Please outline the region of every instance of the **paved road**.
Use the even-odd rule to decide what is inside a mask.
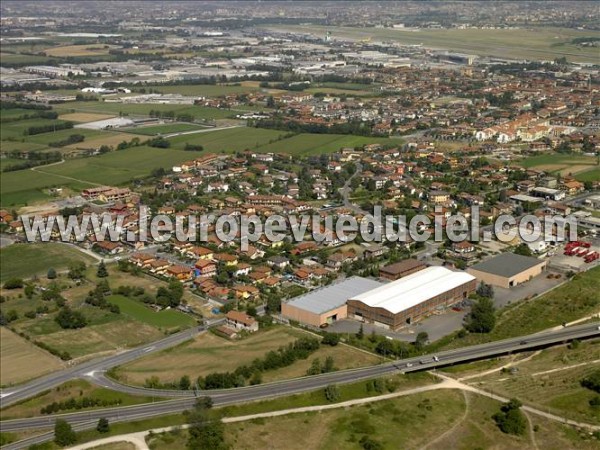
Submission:
[[[195,327],[169,336],[161,340],[114,355],[108,357],[97,359],[60,371],[51,374],[15,388],[3,389],[0,401],[0,409],[36,395],[72,379],[88,376],[97,371],[107,370],[113,367],[124,364],[151,353],[170,348],[195,337],[198,333],[206,330],[208,326],[213,326],[223,323],[225,319],[219,319],[208,322],[207,326]]]
[[[376,366],[341,371],[320,375],[234,389],[207,391],[205,395],[210,395],[215,405],[227,405],[288,395],[315,390],[333,383],[341,384],[374,378],[397,372],[403,373],[429,369],[472,360],[494,357],[504,354],[557,344],[570,340],[600,336],[599,322],[577,326],[474,346],[437,353],[438,361],[434,361],[433,355],[424,356],[396,361]],[[52,427],[56,418],[60,417],[78,426],[105,417],[111,422],[136,420],[180,412],[190,408],[194,403],[194,392],[189,391],[186,398],[139,405],[101,409],[57,415],[10,420],[0,422],[0,431],[5,432]],[[117,388],[124,392],[146,395],[159,395],[162,391],[119,385],[115,382],[110,388]]]
[[[355,162],[356,171],[346,181],[343,187],[339,189],[343,199],[344,208],[345,207],[352,210],[356,214],[368,215],[370,213],[362,209],[350,201],[349,196],[351,192],[351,183],[354,178],[360,175],[363,169],[363,165],[359,162]]]

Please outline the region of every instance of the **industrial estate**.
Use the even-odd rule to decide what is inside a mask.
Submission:
[[[59,1],[2,1],[0,9],[0,449],[365,449],[598,449],[600,444],[600,12],[597,2],[415,2]],[[361,226],[349,239],[339,232],[348,221]]]

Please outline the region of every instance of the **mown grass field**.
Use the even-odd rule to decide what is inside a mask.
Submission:
[[[596,168],[596,169],[587,170],[576,174],[575,177],[577,180],[582,182],[589,181],[600,181],[600,168]]]
[[[65,367],[63,363],[59,358],[53,356],[31,343],[24,339],[5,327],[0,327],[0,386],[7,386],[23,382]]]
[[[311,33],[320,37],[324,36],[327,31],[331,31],[333,39],[350,39],[357,40],[368,39],[374,41],[391,41],[409,45],[421,45],[432,48],[444,49],[478,55],[508,58],[552,61],[556,58],[565,57],[570,61],[596,63],[598,59],[597,48],[581,47],[570,44],[571,39],[582,37],[599,37],[600,33],[592,30],[577,30],[569,28],[533,27],[529,28],[492,30],[486,29],[424,29],[416,30],[337,27],[313,25],[286,25],[284,26],[268,26],[264,28],[295,33]]]
[[[207,128],[202,126],[186,123],[168,123],[159,125],[138,127],[126,129],[121,129],[121,131],[124,131],[139,135],[152,136],[160,134],[164,135],[167,134],[191,131],[205,129]]]
[[[211,97],[249,93],[259,90],[256,86],[227,84],[218,84],[216,85],[179,85],[169,86],[159,85],[149,86],[149,87],[162,93],[174,93],[186,96],[202,96]]]
[[[264,150],[265,145],[275,141],[286,133],[281,131],[264,129],[241,127],[191,135],[178,136],[170,139],[173,148],[178,149],[183,149],[186,143],[202,145],[206,151],[221,153],[231,153],[248,149],[263,152],[270,150]]]
[[[149,116],[150,111],[173,111],[177,114],[190,114],[196,119],[220,119],[232,117],[239,113],[233,110],[206,107],[194,105],[145,104],[123,103],[96,101],[98,102],[73,102],[57,107],[57,111],[67,112],[72,111],[84,113],[99,113],[130,116]]]
[[[45,277],[49,268],[53,268],[58,271],[65,270],[71,262],[78,261],[82,261],[88,264],[95,260],[91,257],[67,245],[55,243],[37,243],[33,244],[14,244],[0,249],[0,281],[3,282],[12,277],[28,278],[36,275]]]
[[[308,335],[304,331],[280,326],[253,334],[239,341],[231,341],[209,333],[203,333],[196,338],[175,348],[147,356],[117,369],[117,376],[128,383],[143,385],[145,379],[151,376],[157,376],[164,382],[174,381],[187,374],[193,379],[200,375],[206,375],[213,372],[231,371],[241,365],[251,363],[254,359],[264,357],[266,353]],[[336,367],[340,369],[372,365],[379,362],[379,357],[345,346],[338,345],[335,349],[324,345],[306,360],[296,362],[291,366],[274,371],[264,373],[262,378],[266,381],[304,376],[314,358],[320,358],[322,363],[327,356],[333,356]]]
[[[376,143],[395,145],[402,145],[401,139],[392,139],[381,137],[368,137],[347,135],[327,134],[313,134],[303,133],[286,139],[259,147],[260,152],[264,152],[287,153],[300,156],[315,155],[335,152],[344,147],[353,147]]]
[[[164,310],[157,312],[139,302],[120,295],[112,295],[107,299],[111,304],[115,304],[119,306],[121,314],[132,318],[136,320],[158,328],[175,328],[192,326],[195,322],[193,318],[181,312],[174,310]]]
[[[552,172],[564,169],[573,166],[593,166],[597,164],[597,159],[591,156],[578,155],[560,154],[557,153],[553,154],[546,154],[529,157],[518,162],[522,167],[543,170],[547,170]]]

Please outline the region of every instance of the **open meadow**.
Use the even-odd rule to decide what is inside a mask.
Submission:
[[[119,379],[127,383],[143,385],[147,377],[156,376],[163,382],[178,380],[182,375],[187,375],[194,379],[198,376],[216,372],[232,371],[239,366],[251,363],[254,359],[263,357],[269,352],[303,337],[311,336],[304,331],[287,327],[278,326],[259,332],[237,341],[231,341],[211,333],[204,333],[192,340],[171,349],[153,354],[118,368],[115,373]],[[314,358],[319,358],[323,361],[327,356],[333,356],[336,367],[340,369],[372,365],[380,361],[378,357],[347,346],[339,345],[334,348],[324,345],[305,360],[298,361],[290,366],[273,371],[265,371],[262,378],[266,381],[304,376]]]
[[[600,370],[600,341],[581,342],[575,346],[558,347],[544,350],[535,354],[531,358],[511,364],[515,371],[503,371],[470,380],[472,384],[507,397],[517,398],[526,403],[565,417],[590,423],[600,424],[600,409],[590,406],[589,401],[597,395],[594,391],[581,386],[581,380],[593,372]]]
[[[34,276],[45,277],[49,268],[53,268],[57,271],[65,270],[71,262],[82,261],[88,264],[95,261],[93,258],[66,244],[54,243],[36,243],[34,244],[14,244],[0,249],[0,281],[3,282],[10,278],[16,277],[23,278],[29,278]]]

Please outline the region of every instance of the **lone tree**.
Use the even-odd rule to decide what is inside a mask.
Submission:
[[[97,425],[96,430],[101,433],[105,433],[109,432],[110,428],[109,426],[109,422],[107,418],[100,418]]]
[[[516,399],[511,399],[510,401],[502,406],[500,412],[496,413],[492,417],[501,431],[508,434],[518,435],[522,435],[525,433],[527,426],[526,419],[520,410],[522,403]]]
[[[495,326],[496,319],[495,314],[495,309],[492,300],[486,297],[481,297],[472,307],[471,312],[468,317],[467,322],[465,327],[468,331],[476,333],[488,333],[492,331]]]
[[[71,445],[75,443],[77,439],[74,431],[69,423],[62,419],[57,419],[55,423],[55,428],[54,430],[55,436],[54,440],[56,444],[63,447]]]
[[[109,275],[103,260],[99,264],[97,272],[97,277],[102,278],[108,277],[108,275]]]

